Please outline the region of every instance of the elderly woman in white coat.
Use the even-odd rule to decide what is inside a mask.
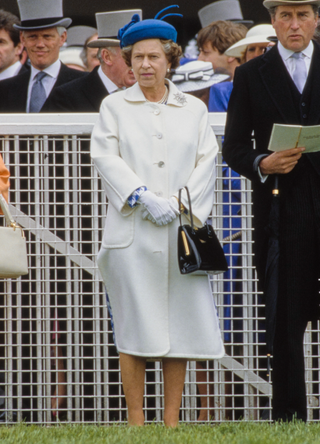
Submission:
[[[92,134],[91,155],[102,181],[109,203],[101,249],[98,256],[98,263],[110,301],[114,324],[116,345],[119,353],[123,387],[127,404],[129,425],[144,425],[143,402],[145,367],[147,358],[162,359],[164,382],[164,423],[172,428],[178,424],[187,360],[203,360],[221,358],[224,352],[216,311],[207,276],[180,275],[177,256],[178,206],[178,190],[187,185],[190,191],[195,219],[198,226],[202,226],[212,210],[215,175],[215,159],[218,149],[216,139],[209,125],[206,107],[200,100],[180,92],[165,76],[173,68],[177,67],[181,49],[176,43],[176,29],[159,19],[141,21],[137,15],[119,34],[125,60],[132,67],[137,83],[129,89],[109,96],[103,101],[99,117]],[[184,224],[188,218],[188,203],[183,197]]]

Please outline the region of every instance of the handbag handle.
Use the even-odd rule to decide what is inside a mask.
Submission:
[[[17,225],[10,212],[9,207],[5,199],[1,193],[0,194],[0,206],[4,215],[6,220],[7,226],[15,226]]]
[[[189,190],[187,186],[184,187],[179,189],[179,207],[180,209],[182,204],[181,201],[181,194],[183,189],[185,189],[187,194],[189,208],[190,220],[192,229],[194,229],[193,216],[192,210],[191,201]],[[182,224],[181,213],[180,211],[179,215],[180,227]]]

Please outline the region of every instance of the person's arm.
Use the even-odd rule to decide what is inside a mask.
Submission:
[[[10,174],[8,170],[5,165],[1,155],[0,156],[0,193],[3,194],[3,195],[7,202],[8,200],[8,196],[9,182],[9,178]],[[0,214],[3,214],[1,210],[0,208]]]
[[[102,103],[98,120],[93,129],[91,139],[91,157],[99,173],[104,188],[109,200],[116,209],[124,216],[130,215],[135,210],[128,203],[128,199],[137,189],[146,185],[120,156],[119,133],[117,117],[117,110],[114,103],[108,103],[116,100],[110,95]]]
[[[269,154],[260,152],[253,148],[252,137],[254,113],[251,103],[250,81],[245,69],[237,69],[234,80],[234,86],[231,95],[228,109],[225,136],[222,152],[224,159],[232,169],[251,180],[258,180],[263,182],[268,175],[275,174],[285,174],[291,171],[297,163],[300,158],[304,148],[298,148],[288,147],[287,151]]]
[[[256,157],[262,154],[253,149],[252,137],[253,125],[253,119],[250,101],[250,83],[244,71],[238,68],[235,73],[233,89],[230,98],[228,107],[227,118],[224,141],[222,151],[223,157],[227,164],[236,172],[252,180],[259,180],[259,175],[254,166]]]
[[[218,151],[218,144],[214,133],[209,123],[207,109],[203,103],[192,104],[192,108],[198,123],[198,141],[195,161],[195,166],[190,176],[184,185],[188,186],[191,198],[193,215],[196,226],[202,226],[206,221],[212,209],[214,196],[214,190],[216,175],[216,158]],[[186,192],[183,190],[181,198],[182,203],[185,209],[184,213],[188,218],[189,207]],[[178,190],[173,195],[178,198]]]

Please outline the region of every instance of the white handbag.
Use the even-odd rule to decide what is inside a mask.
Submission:
[[[26,239],[22,228],[14,220],[11,214],[8,206],[2,194],[0,192],[0,205],[8,226],[6,227],[0,227],[0,278],[17,278],[28,273],[28,268],[26,244]]]

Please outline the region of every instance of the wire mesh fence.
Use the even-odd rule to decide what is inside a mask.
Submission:
[[[99,250],[107,207],[107,202],[89,155],[90,134],[97,115],[28,115],[0,116],[0,151],[11,173],[10,208],[16,220],[24,228],[27,240],[30,273],[18,280],[0,280],[0,422],[9,423],[23,420],[29,423],[52,424],[59,421],[107,424],[126,421],[126,408],[121,386],[119,363],[107,309],[105,292],[94,260]],[[266,368],[263,300],[257,289],[257,282],[252,261],[252,223],[250,182],[234,174],[223,162],[219,153],[217,164],[216,200],[212,212],[212,222],[224,247],[230,265],[228,273],[210,278],[226,349],[226,356],[218,361],[189,362],[180,418],[185,422],[208,421],[218,422],[243,419],[258,421],[271,419],[271,387]],[[306,369],[308,397],[308,419],[318,419],[319,365],[319,338],[318,325],[311,325],[306,335]],[[147,362],[145,393],[145,410],[147,422],[161,421],[163,412],[163,391],[161,362]],[[223,136],[225,115],[217,114],[209,117],[220,144]]]

